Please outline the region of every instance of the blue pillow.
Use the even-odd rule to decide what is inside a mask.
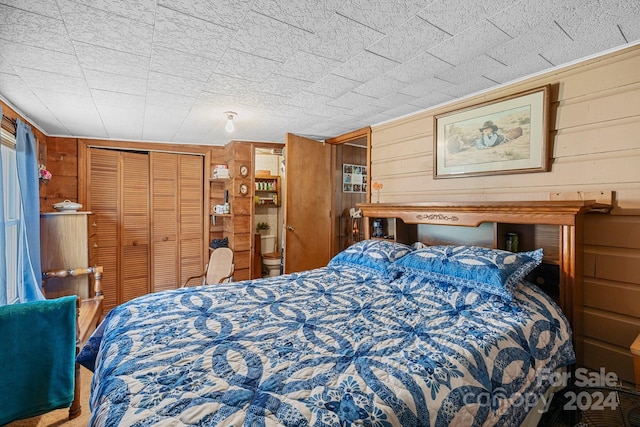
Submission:
[[[388,270],[415,275],[444,282],[459,288],[463,287],[473,289],[482,293],[496,295],[507,301],[512,301],[512,291],[518,283],[542,261],[543,255],[543,249],[538,249],[533,251],[516,253],[503,250],[472,246],[432,246],[417,250],[400,259],[390,266]]]
[[[394,262],[414,250],[413,248],[407,245],[390,241],[372,239],[358,242],[342,251],[332,258],[328,264],[329,268],[343,265],[352,266],[357,266],[375,274],[381,274],[385,276],[389,274],[388,267]]]

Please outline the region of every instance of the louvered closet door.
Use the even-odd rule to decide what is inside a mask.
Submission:
[[[204,211],[204,189],[203,185],[204,167],[204,160],[203,156],[185,155],[179,155],[179,229],[180,267],[179,271],[180,282],[184,283],[187,278],[201,273],[203,268],[203,258],[209,259],[209,254],[204,252],[207,248],[204,243],[204,220],[209,220]]]
[[[151,152],[152,199],[152,268],[151,287],[154,292],[169,289],[174,289],[178,287],[178,244],[177,239],[178,217],[178,155],[166,153]]]
[[[149,263],[150,255],[150,220],[149,209],[150,179],[149,154],[121,152],[122,165],[121,172],[123,185],[121,194],[122,214],[120,266],[122,274],[121,279],[122,302],[128,301],[139,296],[149,293],[150,267]]]
[[[121,300],[118,284],[119,236],[119,212],[120,204],[119,197],[120,191],[119,166],[120,152],[111,150],[93,148],[89,150],[88,163],[88,194],[86,199],[88,203],[87,210],[93,212],[89,219],[90,227],[94,228],[89,244],[89,257],[93,265],[99,265],[104,267],[102,286],[104,297],[104,310],[105,314],[117,305]]]

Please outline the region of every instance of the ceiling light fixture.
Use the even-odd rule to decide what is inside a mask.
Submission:
[[[227,122],[225,126],[225,130],[230,133],[234,131],[235,127],[233,121],[234,117],[238,114],[235,112],[231,111],[227,111],[223,113],[227,118]]]

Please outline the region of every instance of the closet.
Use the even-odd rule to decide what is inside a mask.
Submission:
[[[105,314],[117,305],[147,293],[179,287],[185,277],[200,273],[204,249],[204,229],[203,221],[204,203],[203,182],[204,158],[200,155],[180,154],[149,151],[140,152],[94,147],[87,149],[87,179],[86,192],[87,210],[94,212],[89,225],[95,229],[89,240],[90,265],[102,265],[105,271],[102,284]]]

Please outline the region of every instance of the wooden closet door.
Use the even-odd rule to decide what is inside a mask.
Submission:
[[[89,220],[89,227],[93,228],[89,243],[89,256],[91,265],[103,266],[104,270],[102,281],[102,288],[104,296],[104,304],[103,309],[105,314],[121,302],[119,284],[119,247],[120,235],[119,231],[120,189],[119,163],[121,154],[117,151],[104,149],[90,148],[88,157],[87,198],[88,204],[87,209],[93,213]]]
[[[120,265],[122,274],[121,278],[122,302],[127,301],[150,292],[149,280],[150,276],[150,217],[149,213],[150,179],[149,154],[122,152],[121,157],[122,166],[121,171],[122,183],[121,200],[122,212]]]
[[[178,217],[178,174],[179,158],[177,154],[153,152],[150,154],[152,185],[152,256],[151,287],[153,292],[170,289],[174,289],[181,285],[178,283],[178,244],[177,239]]]
[[[204,160],[203,156],[185,155],[179,155],[179,216],[178,220],[179,226],[179,248],[180,252],[179,259],[180,264],[179,271],[179,280],[181,284],[189,277],[202,273],[203,267],[203,259],[208,259],[207,247],[204,242],[204,221],[208,221],[208,216],[204,211]]]

